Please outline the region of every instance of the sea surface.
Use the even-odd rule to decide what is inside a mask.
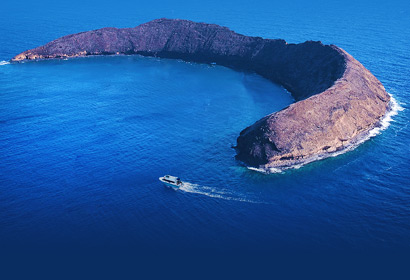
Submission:
[[[0,25],[0,247],[38,245],[44,247],[65,244],[69,246],[124,247],[139,250],[209,249],[223,251],[236,250],[272,252],[279,249],[308,250],[312,249],[367,252],[371,250],[410,250],[410,46],[410,6],[408,1],[217,1],[172,1],[154,0],[146,3],[121,1],[114,2],[86,2],[72,1],[62,4],[47,1],[2,3]],[[6,62],[16,54],[68,34],[105,27],[132,27],[160,17],[187,19],[223,25],[243,34],[271,38],[282,38],[292,43],[316,40],[340,46],[355,57],[377,77],[396,101],[394,112],[374,136],[352,151],[290,170],[268,175],[247,168],[234,159],[236,139],[240,131],[265,115],[288,106],[294,101],[286,90],[252,73],[244,73],[218,66],[136,56],[96,57],[11,64]],[[188,183],[178,191],[165,188],[157,179],[165,174],[178,176]]]

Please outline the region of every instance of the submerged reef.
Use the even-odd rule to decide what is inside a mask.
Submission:
[[[344,50],[334,45],[325,45],[320,42],[310,41],[299,44],[290,44],[280,39],[266,39],[238,34],[225,27],[216,25],[175,19],[158,19],[132,28],[106,28],[69,35],[15,56],[11,61],[15,62],[46,59],[80,57],[92,55],[108,55],[135,54],[165,58],[172,58],[201,63],[214,63],[238,70],[254,72],[272,81],[281,85],[291,93],[296,102],[284,109],[264,117],[242,131],[237,139],[236,158],[250,166],[268,170],[275,168],[285,168],[319,158],[343,149],[357,142],[359,138],[378,125],[383,116],[388,112],[390,99],[382,84],[361,64]]]

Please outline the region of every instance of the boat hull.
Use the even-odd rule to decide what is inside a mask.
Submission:
[[[180,188],[181,185],[175,185],[170,183],[164,182],[163,183],[164,185],[169,188],[176,189]]]
[[[182,183],[178,185],[179,184],[174,184],[170,182],[165,181],[163,177],[160,177],[159,179],[166,187],[174,189],[178,189],[184,184]]]

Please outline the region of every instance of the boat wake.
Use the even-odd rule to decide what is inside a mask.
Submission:
[[[6,61],[0,61],[0,66],[3,65],[7,65],[11,63],[7,61]]]
[[[379,135],[383,131],[388,128],[390,124],[393,120],[393,116],[397,115],[399,112],[404,110],[404,109],[391,94],[389,94],[391,98],[388,111],[380,120],[378,124],[373,128],[364,134],[360,137],[353,143],[347,146],[343,149],[335,152],[319,155],[309,158],[300,163],[280,168],[274,168],[266,169],[260,168],[246,167],[250,170],[259,172],[265,174],[280,173],[287,169],[298,169],[307,164],[316,161],[331,157],[335,157],[353,150],[366,141],[373,137]]]
[[[177,190],[179,191],[183,191],[183,192],[196,194],[203,195],[208,197],[226,200],[243,202],[259,204],[266,204],[266,202],[253,200],[243,197],[243,195],[238,194],[231,191],[214,188],[206,186],[201,186],[201,185],[184,182],[182,186]]]

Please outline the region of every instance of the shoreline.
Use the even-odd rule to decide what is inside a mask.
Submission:
[[[278,173],[282,173],[287,170],[294,169],[298,169],[308,164],[316,161],[320,161],[328,158],[335,157],[347,153],[356,149],[362,144],[370,139],[379,135],[390,126],[391,122],[394,121],[393,117],[397,115],[399,112],[405,110],[394,97],[392,94],[388,93],[390,97],[389,105],[386,113],[382,117],[373,127],[366,131],[358,135],[357,139],[353,140],[349,145],[347,145],[342,149],[332,152],[313,156],[300,161],[293,164],[281,166],[273,167],[262,167],[264,166],[256,167],[248,166],[242,162],[248,170],[254,171],[260,173],[268,175]]]

